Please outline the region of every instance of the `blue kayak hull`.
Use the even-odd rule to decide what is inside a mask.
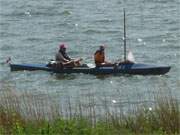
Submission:
[[[85,67],[67,68],[61,69],[55,69],[51,67],[46,66],[46,64],[10,64],[11,71],[28,70],[30,71],[35,70],[40,70],[52,72],[57,73],[68,73],[66,74],[74,73],[96,74],[124,74],[141,75],[156,75],[167,74],[165,73],[169,72],[170,68],[169,66],[158,66],[145,64],[135,63],[124,63],[122,64],[118,64],[120,65],[115,68],[113,67],[97,67],[93,68]]]

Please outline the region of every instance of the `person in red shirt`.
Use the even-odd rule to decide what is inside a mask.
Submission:
[[[106,66],[114,66],[114,64],[105,60],[105,48],[102,44],[96,52],[95,52],[94,56],[94,60],[97,67]]]

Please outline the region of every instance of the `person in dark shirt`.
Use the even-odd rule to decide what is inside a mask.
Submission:
[[[80,61],[82,61],[82,58],[80,58],[74,59],[69,57],[66,51],[67,48],[65,44],[61,44],[59,47],[59,50],[57,54],[56,53],[56,57],[55,57],[57,62],[62,63],[64,67],[73,67],[80,66],[80,64],[81,66]]]

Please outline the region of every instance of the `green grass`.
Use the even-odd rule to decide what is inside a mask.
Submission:
[[[157,97],[155,102],[152,108],[148,108],[146,105],[134,106],[132,107],[130,112],[124,113],[121,107],[111,110],[105,102],[103,109],[104,114],[100,116],[98,114],[97,107],[95,103],[94,98],[89,98],[89,103],[85,105],[80,102],[74,105],[72,104],[70,98],[66,108],[64,112],[62,107],[60,111],[58,106],[54,104],[47,104],[46,100],[50,100],[52,99],[47,99],[44,101],[35,100],[35,97],[26,93],[26,94],[19,96],[15,94],[10,90],[6,90],[5,94],[1,93],[0,102],[0,134],[17,135],[29,135],[31,134],[52,135],[56,134],[61,135],[126,135],[150,135],[148,134],[157,135],[168,135],[172,134],[176,135],[180,134],[180,109],[178,101],[171,96],[172,95]]]

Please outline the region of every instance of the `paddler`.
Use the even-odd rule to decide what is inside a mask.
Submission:
[[[112,63],[105,60],[105,46],[103,45],[101,45],[97,51],[96,51],[94,55],[94,60],[97,68],[98,67],[102,67],[103,65],[103,67],[106,66],[114,66],[116,65]]]
[[[80,63],[81,60],[82,62],[82,58],[74,59],[69,57],[66,51],[67,47],[65,44],[60,44],[59,46],[59,50],[55,57],[57,62],[62,64],[64,68],[65,67],[74,67],[82,65]]]

